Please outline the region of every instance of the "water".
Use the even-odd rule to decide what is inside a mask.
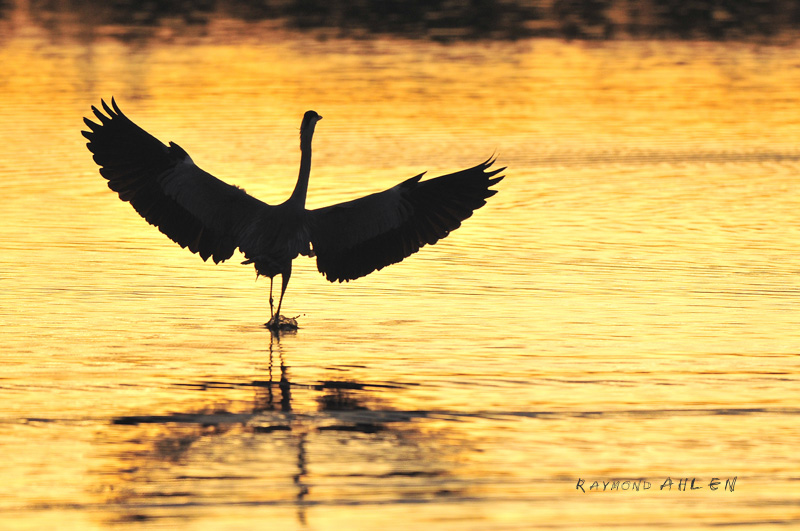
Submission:
[[[203,37],[156,36],[140,41],[47,32],[21,12],[0,46],[2,101],[0,108],[0,310],[2,361],[0,376],[0,524],[5,528],[139,528],[441,529],[784,527],[797,522],[800,315],[797,309],[799,219],[800,49],[788,46],[662,42],[568,43],[552,40],[444,45],[408,40],[326,40],[280,31],[263,35],[222,19]],[[348,284],[328,284],[308,259],[297,260],[284,305],[286,315],[299,315],[301,330],[276,340],[261,326],[268,318],[267,283],[235,259],[220,265],[206,264],[157,233],[105,187],[79,133],[90,105],[113,95],[128,115],[164,141],[178,141],[201,167],[271,203],[289,196],[299,160],[297,131],[303,111],[313,108],[326,118],[318,125],[308,206],[317,207],[386,188],[425,169],[433,176],[473,165],[495,153],[508,169],[499,193],[449,238],[397,265]],[[645,478],[651,489],[581,493],[575,484]],[[678,490],[682,478],[695,478],[699,490]]]

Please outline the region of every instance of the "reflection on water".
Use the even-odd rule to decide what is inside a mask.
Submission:
[[[0,443],[6,457],[0,472],[0,527],[54,528],[153,527],[331,529],[506,529],[600,527],[783,527],[797,523],[798,359],[798,166],[800,54],[795,47],[699,42],[567,43],[551,39],[438,45],[427,41],[318,39],[278,30],[257,40],[204,39],[76,39],[27,23],[16,9],[0,50],[4,71],[0,111],[0,311],[2,363],[0,374]],[[267,285],[239,263],[207,264],[168,241],[107,190],[79,134],[90,104],[112,95],[161,139],[178,141],[203,168],[273,203],[287,197],[296,179],[298,118],[311,107],[325,116],[317,131],[310,208],[375,192],[426,169],[437,175],[482,161],[495,151],[509,168],[494,200],[445,241],[397,265],[349,284],[328,284],[309,260],[297,260],[287,298],[287,314],[300,314],[300,331],[274,342],[261,325],[268,314]],[[577,493],[576,481],[648,478],[655,486],[668,478],[737,478],[735,491]]]
[[[388,504],[429,501],[438,498],[467,501],[474,486],[459,479],[453,468],[458,468],[458,458],[473,451],[468,447],[446,448],[437,443],[454,431],[446,428],[419,428],[419,422],[432,416],[428,411],[397,411],[373,393],[373,389],[402,389],[402,385],[372,385],[349,381],[328,381],[310,385],[293,382],[278,345],[280,376],[273,381],[273,347],[271,343],[267,379],[247,383],[227,382],[207,382],[188,384],[199,389],[253,389],[253,399],[248,405],[220,402],[205,407],[159,415],[119,416],[112,421],[117,428],[106,431],[99,442],[115,464],[97,473],[95,490],[103,494],[102,502],[117,507],[112,521],[139,521],[154,518],[175,518],[161,513],[161,500],[169,500],[170,505],[199,504],[204,506],[253,505],[295,507],[297,523],[308,525],[307,508],[319,505],[343,505]],[[299,393],[315,399],[316,407],[293,407]],[[376,485],[369,493],[362,490],[365,483]],[[236,483],[237,495],[228,491]]]

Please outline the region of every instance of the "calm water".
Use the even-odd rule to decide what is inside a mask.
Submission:
[[[800,273],[800,48],[738,44],[632,42],[580,44],[546,40],[448,45],[396,40],[323,41],[288,33],[248,35],[220,20],[204,38],[124,41],[46,33],[17,14],[0,45],[0,325],[0,527],[29,529],[156,528],[390,529],[673,528],[780,528],[799,523]],[[201,167],[271,203],[285,200],[294,184],[299,158],[297,132],[303,111],[313,108],[326,118],[318,125],[308,206],[316,207],[383,189],[426,169],[435,175],[474,165],[496,152],[508,170],[495,198],[448,239],[395,266],[346,285],[328,284],[308,259],[297,260],[284,308],[303,328],[276,341],[262,326],[269,316],[268,283],[237,262],[209,265],[167,240],[105,187],[79,133],[90,105],[113,95],[130,117],[162,139],[178,141]],[[579,477],[587,482],[646,479],[650,490],[576,491]],[[677,490],[682,478],[695,478],[700,490]],[[723,488],[735,476],[735,492]]]

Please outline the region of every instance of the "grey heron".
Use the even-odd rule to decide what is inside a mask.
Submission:
[[[91,107],[97,122],[83,118],[90,131],[81,131],[89,141],[87,145],[110,189],[127,202],[146,220],[175,242],[206,260],[210,257],[216,264],[230,258],[238,247],[245,257],[243,264],[253,264],[258,275],[269,277],[271,318],[266,327],[277,330],[282,328],[281,305],[291,274],[293,260],[300,255],[316,257],[318,270],[331,282],[353,280],[398,262],[445,237],[497,192],[490,188],[504,177],[496,175],[506,168],[491,168],[495,157],[468,169],[422,181],[423,172],[388,189],[353,200],[313,210],[305,208],[311,165],[311,145],[316,123],[323,118],[314,111],[305,112],[300,129],[301,160],[298,179],[292,195],[282,204],[270,205],[257,199],[238,187],[227,184],[197,166],[184,149],[171,141],[167,146],[130,120],[112,98],[110,106],[101,99],[102,110]],[[272,282],[279,273],[282,281],[277,310],[273,312]]]

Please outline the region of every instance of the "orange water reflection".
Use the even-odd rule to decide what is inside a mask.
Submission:
[[[105,38],[56,40],[32,28],[3,41],[0,172],[0,317],[3,326],[0,398],[1,445],[11,457],[0,475],[0,512],[33,527],[98,527],[159,523],[209,528],[274,522],[287,528],[498,527],[656,526],[783,525],[795,522],[799,331],[796,311],[798,258],[798,49],[791,47],[672,42],[566,43],[546,40],[448,45],[393,40],[323,41],[279,32],[262,39],[122,42]],[[426,169],[439,174],[481,161],[495,151],[509,170],[497,196],[446,241],[400,264],[353,283],[331,286],[305,261],[298,262],[287,297],[287,313],[301,314],[301,331],[269,349],[266,285],[235,261],[215,267],[174,246],[104,188],[79,133],[89,105],[113,94],[129,114],[164,140],[176,140],[205,169],[272,203],[286,198],[295,182],[299,118],[311,107],[326,116],[317,133],[309,203],[314,207],[376,191]],[[574,479],[586,478],[738,475],[737,492],[575,497]]]

